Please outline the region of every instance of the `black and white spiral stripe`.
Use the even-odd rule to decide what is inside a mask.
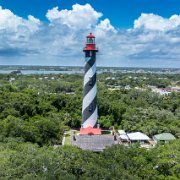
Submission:
[[[84,91],[83,96],[82,115],[82,119],[83,123],[82,126],[83,128],[92,127],[96,127],[97,123],[97,96],[96,77],[96,51],[87,51],[85,52],[86,60],[85,68],[84,81]]]

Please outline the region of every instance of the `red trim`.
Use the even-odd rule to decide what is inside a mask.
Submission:
[[[95,50],[93,51],[98,51],[98,49],[97,49],[95,44],[86,44],[86,48],[85,46],[84,51],[90,51]]]
[[[91,33],[86,37],[89,38],[94,38],[94,39],[93,43],[88,43],[88,40],[85,47],[83,50],[84,51],[94,51],[98,52],[98,48],[96,48],[95,40],[95,36]]]
[[[93,128],[89,126],[90,127],[85,128],[81,128],[80,131],[80,135],[101,135],[102,133],[100,128]]]

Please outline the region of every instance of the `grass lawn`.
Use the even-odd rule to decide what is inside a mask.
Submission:
[[[71,145],[71,139],[74,134],[78,134],[80,132],[75,130],[74,130],[70,130],[66,132],[65,135],[65,141],[64,145]]]
[[[63,145],[71,145],[71,134],[70,136],[69,134],[65,136],[65,144]]]
[[[111,134],[111,131],[109,130],[102,130],[102,135]]]

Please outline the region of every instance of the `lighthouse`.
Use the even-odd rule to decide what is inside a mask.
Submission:
[[[100,129],[98,125],[98,114],[97,95],[97,91],[96,70],[96,54],[98,51],[98,47],[97,49],[95,41],[95,37],[91,32],[87,37],[86,45],[84,49],[83,50],[85,54],[85,65],[84,72],[83,91],[82,112],[82,125],[80,129],[80,133],[72,135],[71,144],[80,148],[84,150],[90,150],[96,152],[100,152],[102,151],[106,148],[118,143],[119,142],[115,140],[115,135],[107,134],[103,134],[103,130]]]
[[[98,51],[95,41],[95,36],[91,33],[85,38],[87,38],[86,45],[83,51],[85,54],[85,66],[84,73],[83,92],[82,112],[82,126],[80,130],[80,134],[82,135],[83,134],[101,134],[101,130],[97,127],[98,110],[97,103],[97,91],[96,72],[96,54]]]

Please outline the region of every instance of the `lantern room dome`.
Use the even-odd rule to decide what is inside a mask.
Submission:
[[[95,36],[91,33],[86,37],[89,38],[95,38]]]
[[[82,50],[85,51],[94,51],[98,52],[98,49],[96,48],[95,37],[91,32],[87,37],[86,35],[87,40],[86,43],[86,47]]]

